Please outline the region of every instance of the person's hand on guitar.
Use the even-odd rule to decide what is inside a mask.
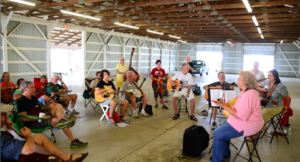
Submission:
[[[109,86],[108,88],[107,86],[107,91],[112,91],[113,90],[111,86]]]
[[[177,86],[177,87],[182,88],[182,85],[178,83]]]
[[[5,124],[10,125],[8,126],[13,127],[13,122],[9,120],[6,120]]]
[[[30,137],[32,133],[30,129],[26,127],[25,127],[21,129],[20,128],[21,134],[25,137]]]

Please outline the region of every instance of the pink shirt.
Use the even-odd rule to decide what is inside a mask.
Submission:
[[[260,100],[258,91],[253,89],[251,89],[245,92],[242,92],[238,99],[233,108],[236,110],[236,116],[239,118],[233,117],[235,116],[230,115],[227,121],[229,124],[239,132],[244,131],[244,137],[252,135],[259,132],[262,128],[264,124],[264,121],[262,117]]]

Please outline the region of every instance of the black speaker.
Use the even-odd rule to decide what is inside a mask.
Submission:
[[[208,147],[209,143],[209,135],[205,129],[202,126],[194,125],[185,130],[183,138],[183,155],[192,157],[196,157],[200,156],[201,152],[205,150]]]

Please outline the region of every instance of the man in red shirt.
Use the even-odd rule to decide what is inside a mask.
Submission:
[[[34,85],[35,89],[36,87],[36,92],[38,92],[44,88],[45,88],[47,83],[47,79],[46,75],[42,75],[39,82],[35,82]],[[36,98],[40,98],[43,94],[44,96],[45,91],[46,90],[42,91],[36,95]]]
[[[158,106],[158,94],[160,98],[160,103],[164,106],[161,108],[168,109],[168,108],[164,103],[163,94],[157,93],[156,91],[158,87],[158,82],[163,81],[161,80],[165,79],[166,73],[165,75],[165,70],[161,68],[161,62],[162,61],[158,60],[157,59],[156,64],[157,67],[153,69],[152,70],[150,74],[151,74],[152,83],[152,87],[154,92],[155,101],[156,103],[155,108],[159,107]]]

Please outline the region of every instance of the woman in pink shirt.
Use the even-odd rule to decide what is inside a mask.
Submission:
[[[245,137],[257,134],[262,128],[264,124],[264,121],[262,117],[261,110],[260,99],[258,91],[255,89],[256,85],[256,79],[255,75],[248,71],[239,71],[239,77],[237,81],[237,85],[243,90],[238,98],[238,99],[233,108],[221,101],[218,102],[219,106],[225,109],[230,114],[228,120],[221,126],[217,128],[214,132],[213,150],[213,154],[211,162],[223,162],[225,157],[226,158],[230,157],[230,148],[229,150],[230,140],[233,138],[244,136]]]

